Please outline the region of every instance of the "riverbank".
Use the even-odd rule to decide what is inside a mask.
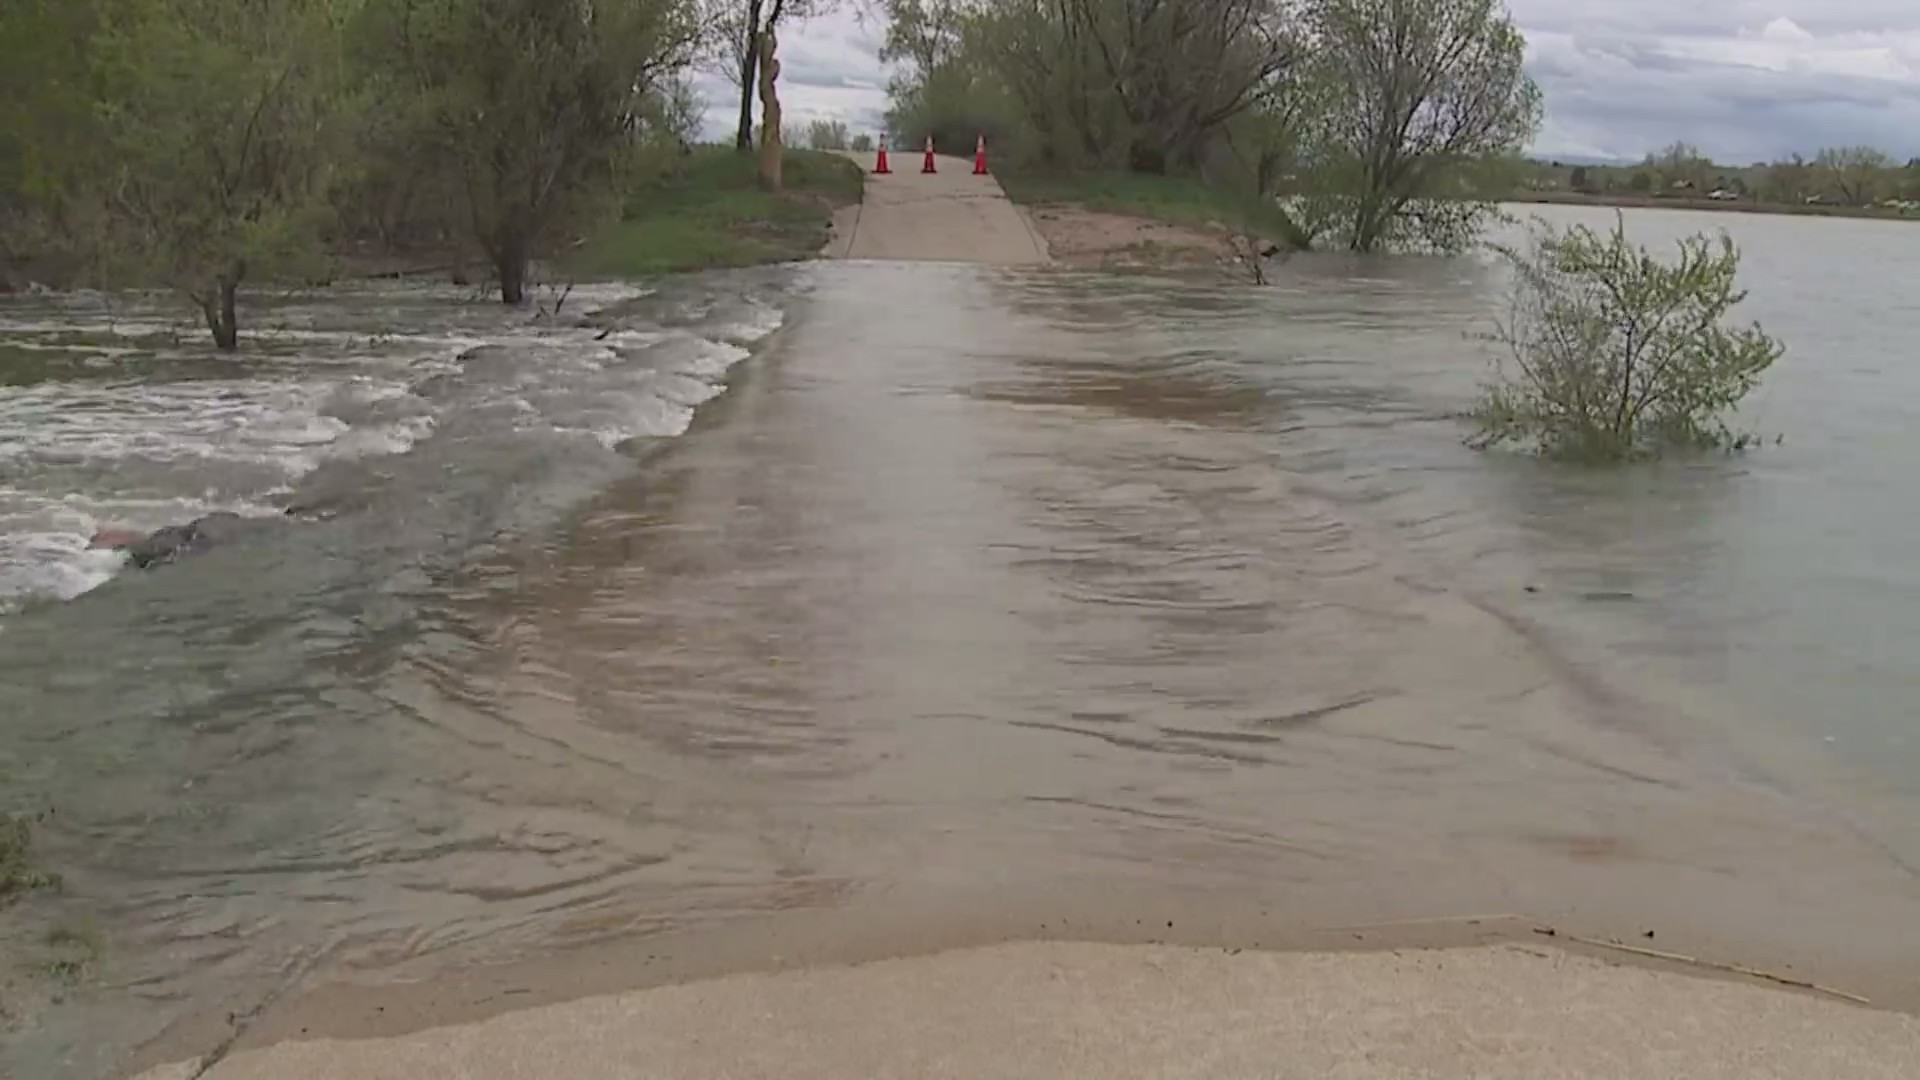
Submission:
[[[1856,207],[1819,204],[1789,204],[1736,200],[1722,200],[1613,193],[1607,194],[1589,194],[1567,191],[1524,191],[1508,196],[1509,203],[1644,209],[1686,210],[1813,217],[1852,218],[1893,221],[1920,222],[1920,215],[1879,207]]]
[[[1053,260],[1067,266],[1108,269],[1208,269],[1243,277],[1250,244],[1262,250],[1297,246],[1293,223],[1274,204],[1237,199],[1194,178],[1123,173],[1064,174],[1014,170],[1000,175],[1000,183],[1046,241]]]
[[[557,263],[563,274],[586,279],[623,279],[686,271],[749,266],[813,258],[827,245],[834,211],[861,202],[863,181],[859,167],[838,154],[789,149],[783,160],[784,190],[777,195],[760,190],[757,178],[757,155],[739,153],[729,146],[697,146],[668,176],[644,186],[628,197],[620,221],[592,234]]]

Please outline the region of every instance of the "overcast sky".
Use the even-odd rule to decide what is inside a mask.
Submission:
[[[1541,154],[1631,159],[1680,138],[1724,161],[1761,160],[1838,144],[1868,143],[1903,159],[1920,155],[1920,0],[1507,0],[1527,39],[1529,68],[1545,94],[1546,119],[1532,149]],[[888,71],[876,60],[881,29],[846,14],[827,15],[782,36],[783,100],[789,122],[825,117],[843,119],[857,132],[879,128]],[[711,103],[709,134],[731,130],[738,99],[729,83],[703,75],[700,87]]]

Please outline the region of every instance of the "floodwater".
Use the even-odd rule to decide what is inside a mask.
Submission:
[[[1920,637],[1920,567],[1904,473],[1920,453],[1920,377],[1906,357],[1920,326],[1920,230],[1882,223],[1636,212],[1628,227],[1646,242],[1724,225],[1745,248],[1750,307],[1790,349],[1743,419],[1778,446],[1604,473],[1465,449],[1458,415],[1487,371],[1481,331],[1504,286],[1485,260],[1301,258],[1264,290],[1134,277],[930,265],[826,264],[577,292],[555,318],[503,312],[448,290],[372,288],[276,302],[265,345],[234,362],[173,341],[162,301],[33,298],[0,304],[0,771],[8,806],[44,810],[44,852],[70,886],[9,913],[14,951],[31,952],[30,920],[85,914],[109,939],[89,983],[26,1010],[3,1059],[20,1075],[88,1075],[184,1018],[242,1011],[316,977],[368,978],[817,909],[923,912],[929,941],[952,911],[1017,910],[1036,921],[1012,933],[1137,937],[1148,913],[1240,912],[1184,934],[1230,940],[1296,927],[1512,911],[1601,934],[1659,929],[1662,947],[1811,972],[1910,1007],[1920,1001],[1920,681],[1902,646]],[[121,571],[84,544],[99,524],[157,525],[217,508],[275,522],[243,542],[149,572]]]

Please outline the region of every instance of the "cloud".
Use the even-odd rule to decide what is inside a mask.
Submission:
[[[1528,38],[1528,67],[1545,94],[1546,118],[1534,148],[1541,154],[1633,158],[1678,139],[1694,143],[1713,156],[1728,161],[1766,160],[1797,152],[1810,155],[1823,146],[1862,143],[1875,145],[1900,158],[1920,155],[1920,4],[1902,0],[1701,0],[1679,6],[1663,0],[1615,0],[1603,8],[1564,0],[1512,0],[1513,15]]]
[[[781,63],[780,96],[785,127],[804,127],[813,120],[840,120],[854,133],[879,133],[887,104],[886,85],[891,73],[878,58],[884,27],[863,21],[848,11],[838,11],[785,27],[780,34],[778,54]],[[702,135],[709,140],[730,138],[737,125],[739,90],[721,74],[704,72],[696,74],[695,85],[708,104]]]
[[[1553,0],[1508,0],[1512,16],[1528,38],[1528,68],[1544,92],[1546,116],[1533,148],[1539,154],[1632,159],[1679,139],[1696,144],[1714,157],[1731,162],[1770,159],[1797,152],[1809,155],[1826,145],[1873,144],[1901,159],[1920,155],[1920,0]],[[781,38],[782,98],[787,123],[803,125],[814,119],[840,119],[856,132],[877,132],[884,122],[888,68],[877,59],[884,27],[843,10],[786,28]],[[705,73],[696,82],[709,103],[705,136],[718,139],[732,132],[739,94],[723,77]]]

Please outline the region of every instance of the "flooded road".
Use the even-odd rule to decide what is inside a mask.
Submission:
[[[410,445],[229,493],[298,509],[280,535],[107,583],[68,602],[36,598],[0,622],[0,757],[15,806],[50,806],[45,848],[72,888],[14,914],[78,907],[110,931],[99,984],[39,1019],[12,1052],[83,1075],[82,1031],[108,1028],[125,1044],[328,977],[366,979],[664,934],[728,937],[770,914],[852,912],[923,948],[965,933],[1258,944],[1297,929],[1504,911],[1620,937],[1657,928],[1661,947],[1810,972],[1895,1003],[1920,1004],[1920,867],[1907,672],[1873,636],[1920,620],[1911,559],[1885,546],[1868,472],[1902,427],[1904,373],[1878,364],[1872,343],[1808,333],[1791,274],[1753,310],[1794,348],[1756,421],[1789,437],[1768,452],[1600,476],[1464,449],[1456,419],[1485,370],[1475,341],[1500,285],[1474,261],[1298,261],[1268,290],[1040,271],[850,263],[676,283],[673,294],[597,297],[579,326],[487,328],[353,368],[384,371],[434,422]],[[614,392],[688,376],[690,354],[712,388],[686,432],[597,425],[583,415]],[[528,407],[435,407],[450,390]]]

